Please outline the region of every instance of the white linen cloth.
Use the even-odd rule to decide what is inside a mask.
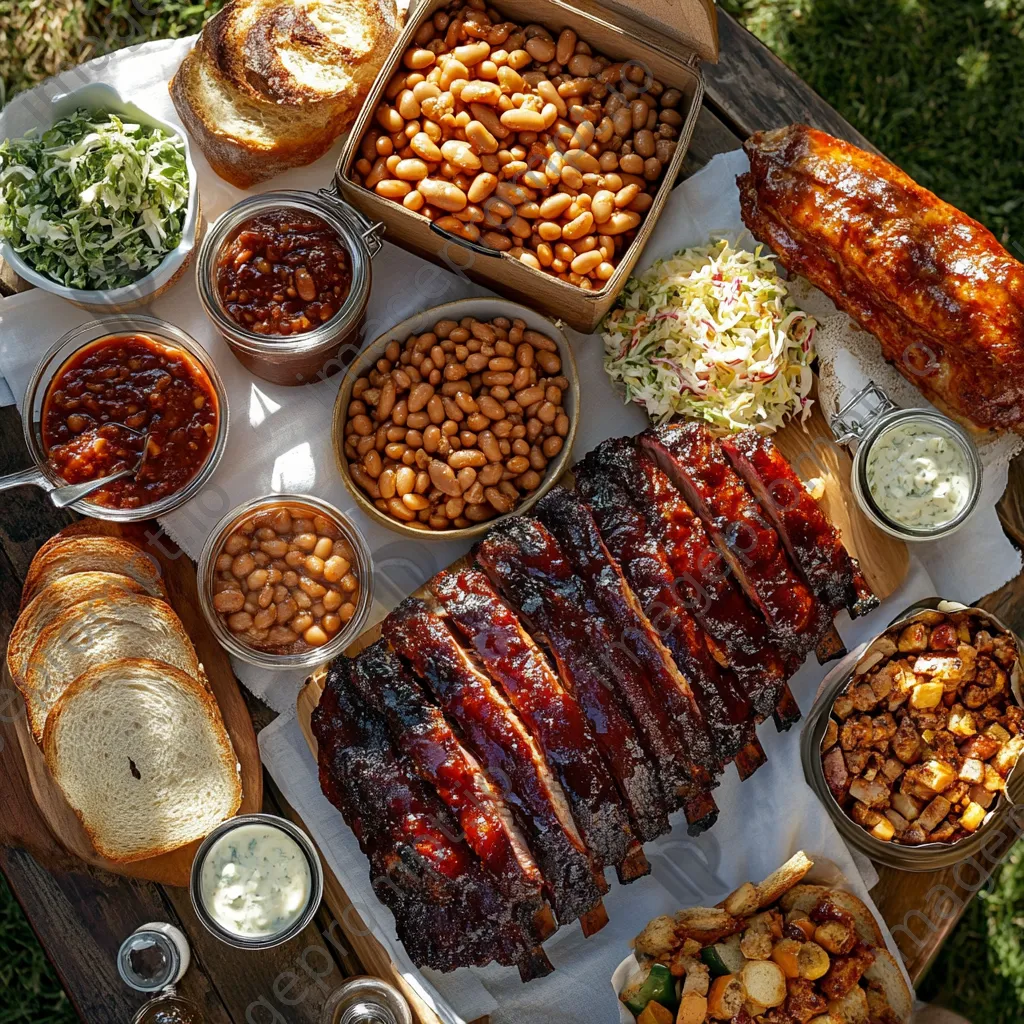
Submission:
[[[715,794],[722,813],[714,829],[694,840],[680,827],[647,848],[653,875],[624,888],[614,883],[606,901],[611,921],[601,933],[586,941],[576,926],[563,929],[545,945],[557,970],[549,978],[522,985],[515,969],[462,970],[446,976],[416,972],[395,937],[392,917],[373,896],[366,864],[349,829],[320,792],[314,764],[295,719],[294,702],[302,680],[298,674],[260,672],[236,662],[239,678],[283,714],[259,736],[263,761],[319,843],[333,872],[406,976],[451,1024],[489,1013],[496,1022],[515,1024],[534,1020],[615,1022],[619,1016],[608,982],[630,939],[650,917],[690,904],[714,903],[742,881],[764,877],[798,848],[836,864],[862,899],[877,877],[868,861],[852,857],[803,778],[796,733],[778,734],[767,724],[760,732],[769,762],[742,786],[731,769]],[[154,303],[150,311],[179,325],[211,352],[228,388],[231,422],[227,452],[210,488],[161,523],[194,559],[216,521],[237,503],[272,490],[310,491],[348,511],[362,531],[374,555],[375,619],[468,547],[450,542],[412,543],[368,521],[354,506],[337,475],[330,440],[330,415],[340,378],[300,388],[277,387],[254,378],[238,364],[203,313],[190,276]],[[997,588],[1019,570],[1019,558],[992,519],[991,509],[983,509],[951,546],[916,546],[905,583],[874,614],[851,624],[843,615],[838,626],[849,648],[872,636],[914,599],[935,594],[968,602]],[[0,114],[0,136],[23,133],[45,109],[43,99],[97,78],[109,81],[153,114],[176,121],[165,85],[191,42],[182,40],[145,44],[84,65],[11,102]],[[721,156],[675,190],[645,253],[643,265],[682,246],[705,243],[711,231],[742,238],[734,176],[746,167],[741,153]],[[413,312],[483,291],[388,244],[374,262],[374,279],[365,337],[370,340]],[[31,368],[58,336],[92,316],[39,291],[0,301],[0,369],[20,403]],[[639,408],[622,406],[603,373],[601,340],[571,335],[580,373],[583,398],[576,449],[579,456],[608,436],[637,433],[647,422]],[[243,195],[214,175],[199,152],[195,153],[204,208],[211,221]],[[337,152],[311,166],[281,175],[266,188],[319,188],[330,183]],[[825,670],[813,663],[805,665],[791,683],[802,708],[810,707]],[[996,496],[1006,483],[1003,477],[987,481]],[[969,567],[950,548],[970,557]]]

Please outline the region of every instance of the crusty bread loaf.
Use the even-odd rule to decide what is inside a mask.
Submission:
[[[170,664],[198,680],[204,678],[195,650],[178,617],[164,601],[155,598],[123,593],[87,601],[66,609],[42,630],[31,652],[26,673],[20,687],[25,698],[33,735],[41,742],[47,716],[61,695],[78,676],[95,666],[111,661],[145,654]]]
[[[47,722],[44,743],[45,761],[100,855],[124,864],[163,854],[201,838],[239,809],[242,795],[237,760],[215,700],[198,681],[168,664],[148,659],[120,659],[97,666],[78,677],[61,696]]]
[[[153,597],[167,597],[157,561],[134,544],[120,538],[77,534],[65,536],[49,541],[37,552],[28,569],[22,596],[22,610],[39,593],[54,580],[74,573],[92,571],[112,572],[127,576],[139,583]]]
[[[7,651],[7,665],[12,678],[19,684],[24,681],[30,654],[43,629],[66,609],[86,601],[119,593],[145,594],[144,588],[136,581],[120,573],[104,572],[80,572],[58,578],[43,589],[21,612],[10,635]]]
[[[178,115],[218,175],[244,189],[292,167],[308,164],[324,154],[353,121],[399,32],[395,0],[231,0],[208,24],[193,50],[188,54],[169,85]]]

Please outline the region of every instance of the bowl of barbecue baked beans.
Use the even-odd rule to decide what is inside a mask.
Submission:
[[[276,494],[248,501],[229,512],[212,531],[200,556],[197,571],[201,607],[214,634],[227,651],[252,664],[269,669],[311,668],[341,651],[361,630],[373,598],[369,548],[351,521],[333,506],[311,495]]]
[[[333,434],[336,458],[341,476],[363,511],[389,528],[419,538],[465,538],[480,535],[500,516],[528,510],[549,489],[568,465],[577,424],[580,381],[566,336],[552,322],[530,309],[504,299],[481,298],[456,301],[423,312],[397,325],[362,351],[346,374],[334,410]]]
[[[344,368],[337,355],[343,345],[356,343],[369,296],[371,280],[370,222],[345,203],[322,195],[296,191],[277,191],[248,197],[226,211],[208,231],[201,246],[197,266],[198,291],[205,310],[241,363],[255,375],[277,384],[294,385],[320,380]]]
[[[140,462],[134,474],[108,484],[71,506],[83,515],[123,522],[154,518],[172,511],[199,493],[215,471],[226,447],[229,415],[226,389],[209,354],[183,330],[152,316],[125,314],[89,321],[63,335],[41,359],[28,383],[24,404],[23,427],[26,444],[38,466],[57,484],[78,484],[117,473]]]

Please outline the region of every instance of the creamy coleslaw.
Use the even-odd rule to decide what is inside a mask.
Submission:
[[[810,413],[816,320],[790,303],[786,283],[778,276],[774,262],[758,248],[753,252],[737,249],[723,238],[704,247],[687,249],[653,264],[645,273],[630,278],[615,307],[602,324],[606,372],[624,392],[626,401],[643,405],[654,422],[661,423],[675,416],[704,420],[720,429],[735,431],[752,427],[771,433],[792,417],[806,418]]]

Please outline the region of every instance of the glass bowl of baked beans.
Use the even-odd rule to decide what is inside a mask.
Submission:
[[[391,529],[423,539],[459,539],[481,535],[499,517],[528,510],[554,483],[569,464],[579,408],[579,381],[572,352],[563,331],[540,314],[506,299],[483,298],[455,301],[423,312],[397,325],[366,347],[348,370],[335,405],[333,431],[336,460],[343,479],[363,511]]]
[[[232,510],[214,529],[202,551],[197,569],[201,607],[213,633],[228,652],[252,664],[271,669],[311,668],[337,655],[361,631],[373,598],[369,549],[354,524],[335,507],[311,495],[276,494],[251,500]]]

